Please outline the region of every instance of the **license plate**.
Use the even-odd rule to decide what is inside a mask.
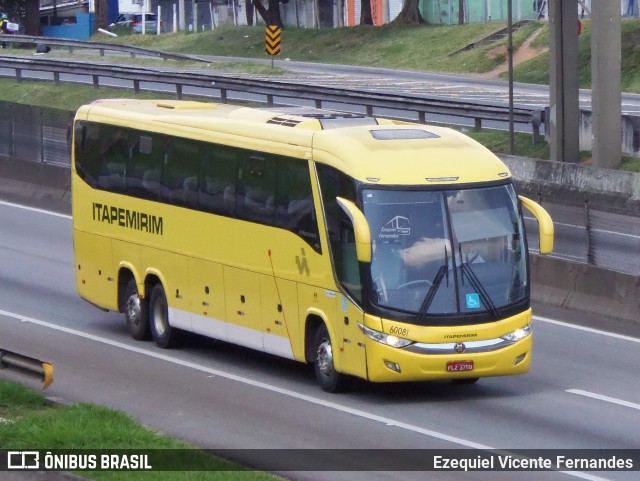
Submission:
[[[474,368],[474,363],[471,359],[471,361],[449,361],[446,366],[447,372],[461,372],[472,371]]]

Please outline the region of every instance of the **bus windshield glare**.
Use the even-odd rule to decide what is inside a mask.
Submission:
[[[499,319],[499,309],[521,302],[527,302],[529,296],[525,237],[516,194],[511,184],[491,187],[443,190],[411,190],[367,189],[363,191],[364,212],[371,228],[372,258],[370,266],[371,303],[380,308],[415,316],[414,324],[438,324],[432,319],[450,316],[465,317],[476,316],[476,322],[489,322]]]

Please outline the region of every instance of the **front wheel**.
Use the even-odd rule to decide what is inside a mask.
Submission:
[[[169,323],[168,305],[165,293],[161,284],[156,284],[152,289],[149,302],[149,317],[151,334],[156,344],[162,348],[168,348],[173,347],[176,343],[178,334],[176,329],[172,328]]]
[[[321,324],[316,331],[314,345],[315,349],[314,366],[317,381],[322,389],[327,392],[335,393],[344,390],[347,386],[347,376],[336,371],[333,358],[333,350],[330,337],[327,329],[325,325]]]

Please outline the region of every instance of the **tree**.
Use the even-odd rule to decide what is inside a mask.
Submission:
[[[261,0],[252,0],[253,5],[258,13],[265,23],[267,25],[273,25],[277,26],[282,27],[283,24],[280,12],[280,3],[286,4],[289,0],[268,0],[268,9],[263,5]]]
[[[363,0],[361,3],[361,8],[360,25],[373,25],[373,20],[371,7],[370,0]]]
[[[253,26],[254,24],[254,8],[253,4],[251,1],[247,2],[246,3],[246,9],[245,7],[247,25],[249,26]]]
[[[107,29],[108,27],[108,5],[107,0],[95,0],[94,6],[95,4],[94,21],[94,32],[97,32],[98,28]]]
[[[395,24],[419,24],[426,23],[421,14],[419,8],[419,0],[403,0],[403,5],[402,9],[396,18],[392,23]]]
[[[458,13],[458,24],[462,26],[465,22],[465,0],[459,0]]]

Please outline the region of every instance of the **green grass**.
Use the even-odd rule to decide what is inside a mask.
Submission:
[[[179,481],[220,481],[224,480],[253,481],[274,481],[281,479],[265,473],[244,470],[237,465],[211,456],[183,442],[168,437],[145,428],[123,412],[95,405],[83,404],[55,407],[46,407],[43,395],[34,392],[17,383],[0,380],[0,417],[6,421],[0,422],[0,449],[7,449],[75,450],[84,449],[131,449],[133,454],[137,450],[182,450],[179,455],[188,457],[179,459],[180,465],[206,467],[208,471],[188,471],[172,472],[169,477],[163,471],[135,472],[106,472],[93,471],[85,474],[98,481],[163,481],[167,479]]]
[[[622,21],[621,54],[622,63],[621,72],[621,84],[623,92],[640,93],[640,42],[640,21]],[[549,53],[545,52],[534,58],[517,66],[514,70],[514,77],[516,81],[531,83],[548,84],[549,80]],[[578,80],[581,88],[591,88],[591,21],[583,20],[583,30],[579,38],[578,59]],[[531,45],[540,48],[549,47],[549,31],[548,24]]]
[[[492,51],[497,47],[506,45],[506,40],[448,57],[450,53],[505,27],[504,21],[458,26],[405,26],[387,25],[379,27],[364,26],[329,29],[307,29],[287,26],[282,32],[282,58],[288,58],[292,60],[430,71],[463,72],[488,72],[503,61]],[[104,42],[121,43],[180,53],[245,57],[266,59],[264,27],[221,26],[213,31],[194,33],[177,32],[156,36],[129,35],[117,38],[106,38],[100,33],[94,39]],[[514,34],[514,44],[518,45],[540,26],[534,22]]]

